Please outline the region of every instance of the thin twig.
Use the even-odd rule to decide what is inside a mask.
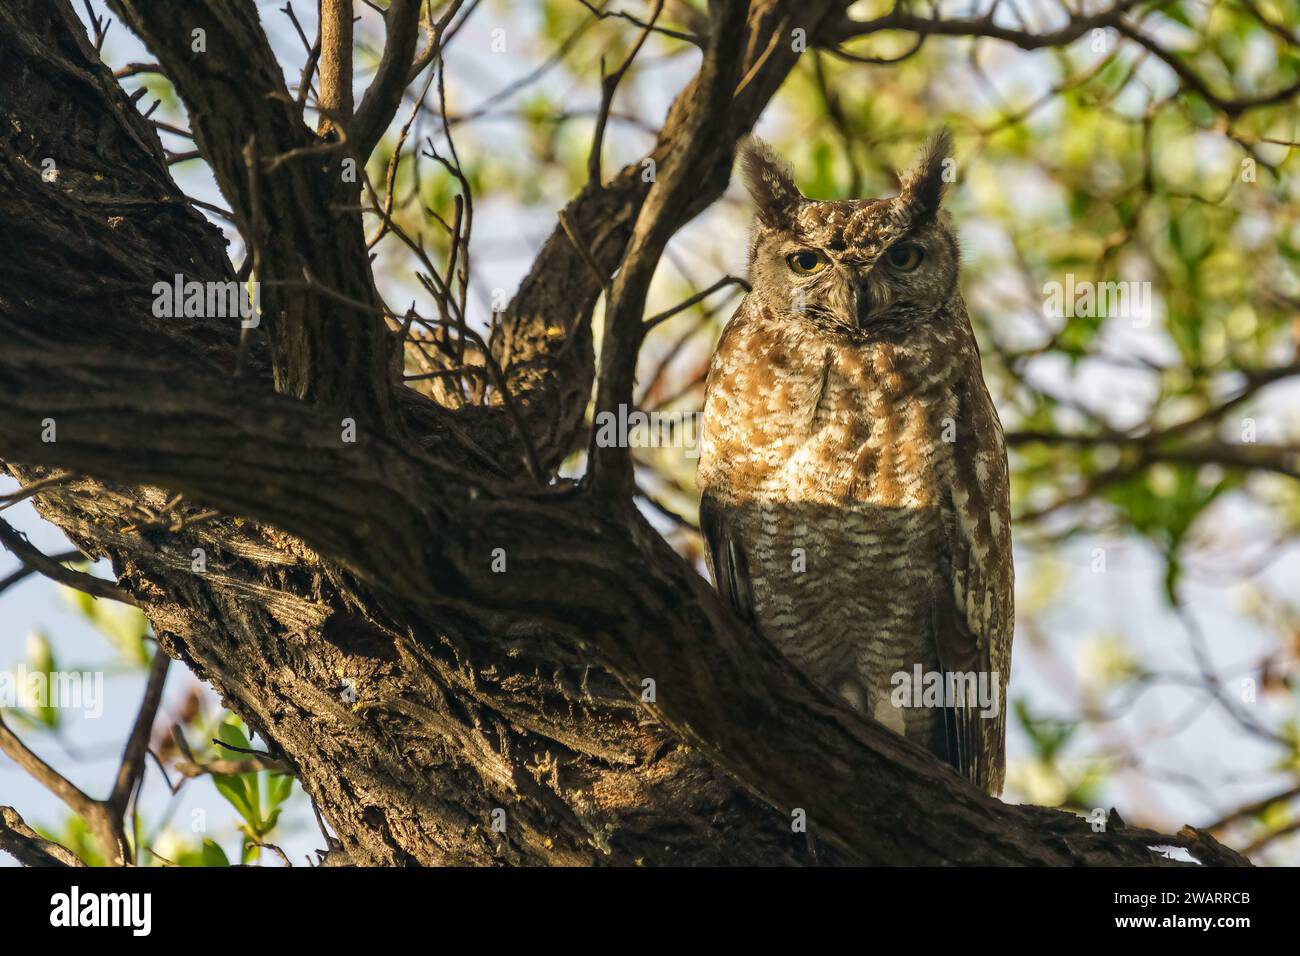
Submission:
[[[643,327],[647,333],[656,326],[698,303],[716,291],[727,286],[736,285],[749,292],[750,288],[749,283],[743,278],[728,275],[720,279],[712,285],[687,299],[677,305],[646,320]]]
[[[140,606],[136,598],[116,584],[64,566],[32,545],[23,534],[4,521],[0,519],[0,542],[21,561],[52,580],[95,597],[118,601],[136,607]]]
[[[49,476],[31,482],[15,491],[0,496],[0,512],[11,506],[28,498],[51,488],[61,486],[77,479],[81,476],[73,471]]]
[[[599,185],[601,181],[601,157],[605,131],[613,101],[620,82],[628,71],[654,26],[663,9],[663,0],[656,0],[650,19],[625,57],[621,64],[612,74],[602,75],[601,84],[601,100],[587,163],[589,183]]]
[[[125,746],[113,790],[106,802],[111,809],[119,813],[124,813],[130,797],[143,776],[145,760],[154,723],[160,703],[171,658],[159,646],[150,665],[146,687],[132,730]]]

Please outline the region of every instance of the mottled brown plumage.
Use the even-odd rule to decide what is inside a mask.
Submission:
[[[1000,793],[1004,774],[1005,698],[1013,624],[1012,567],[1006,454],[1001,427],[982,377],[979,354],[958,285],[959,255],[954,235],[940,212],[949,144],[946,132],[932,141],[895,199],[819,202],[802,198],[786,166],[760,142],[746,145],[740,161],[757,208],[749,263],[751,290],[722,334],[708,376],[699,478],[710,568],[720,592],[808,674],[864,712],[936,752],[977,785]],[[991,695],[978,702],[958,696],[950,705],[900,706],[895,691],[918,665],[926,674],[982,674]]]

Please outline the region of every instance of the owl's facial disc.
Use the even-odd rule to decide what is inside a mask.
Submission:
[[[773,226],[757,218],[752,236],[749,278],[753,292],[773,312],[797,320],[873,334],[904,334],[943,308],[955,286],[958,258],[950,226],[942,215],[915,220],[902,199],[823,202],[804,200],[788,223]]]

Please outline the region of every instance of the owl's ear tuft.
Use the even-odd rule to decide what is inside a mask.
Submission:
[[[948,128],[942,128],[931,136],[914,165],[902,178],[900,197],[913,214],[914,221],[920,222],[934,217],[940,208],[947,183],[953,179],[952,136]]]
[[[804,198],[795,184],[791,167],[765,142],[755,137],[749,137],[742,143],[738,152],[740,166],[745,183],[755,204],[757,217],[770,227],[789,223]]]

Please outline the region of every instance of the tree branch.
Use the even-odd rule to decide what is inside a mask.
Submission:
[[[351,130],[353,113],[353,0],[320,0],[320,22],[321,50],[319,61],[321,118],[318,127],[318,134],[328,139],[338,126]],[[357,150],[356,154],[363,162],[368,151]]]
[[[84,862],[71,851],[59,844],[42,837],[27,825],[13,807],[0,807],[0,849],[11,854],[22,865],[32,867],[85,867]]]
[[[75,813],[83,818],[100,843],[111,865],[122,866],[130,859],[130,850],[120,816],[114,816],[103,803],[88,796],[27,747],[9,728],[0,715],[0,752],[4,753],[35,780],[61,800]]]
[[[500,322],[502,332],[492,343],[527,418],[545,464],[551,467],[568,452],[589,402],[594,376],[594,356],[588,319],[608,281],[626,254],[640,210],[655,178],[675,154],[692,148],[689,130],[699,128],[699,112],[710,104],[699,92],[707,58],[699,74],[673,101],[653,149],[642,161],[630,164],[598,187],[590,183],[561,212],[558,224],[540,250]],[[734,95],[719,141],[707,151],[712,163],[703,168],[681,206],[666,210],[674,232],[718,198],[729,181],[736,142],[747,133],[798,60],[792,30],[802,29],[807,36],[816,36],[826,18],[844,10],[848,0],[805,0],[791,13],[779,0],[752,0],[739,42],[743,51],[742,74],[749,79]],[[581,246],[570,239],[570,232],[585,238]]]
[[[112,600],[138,607],[138,602],[132,595],[113,583],[64,566],[56,559],[46,555],[29,543],[25,537],[5,521],[0,520],[0,542],[26,566],[65,586],[81,591],[94,597]]]
[[[21,565],[18,569],[3,578],[0,578],[0,593],[37,572],[37,569],[28,565]],[[85,560],[85,555],[79,550],[76,549],[49,556],[50,560],[61,565],[73,561]]]
[[[349,127],[351,150],[363,164],[377,144],[400,107],[418,42],[421,0],[393,0],[386,15],[387,40],[375,76],[357,108]]]
[[[627,72],[653,28],[663,8],[663,0],[655,0],[655,5],[650,18],[620,65],[613,73],[601,77],[601,103],[597,113],[597,119],[587,162],[589,182],[598,186],[601,181],[601,158],[605,131],[615,94],[622,79]]]
[[[900,30],[926,35],[949,36],[979,36],[1002,40],[1026,50],[1031,50],[1069,45],[1093,29],[1115,26],[1128,11],[1151,0],[1120,0],[1111,7],[1096,14],[1085,16],[1072,15],[1064,26],[1054,31],[1037,33],[1005,27],[995,22],[992,7],[984,16],[943,19],[917,16],[904,11],[899,4],[888,14],[865,21],[856,21],[846,16],[817,36],[818,41],[832,44],[885,31]],[[1157,6],[1172,0],[1155,0]]]
[[[257,281],[263,284],[262,315],[269,336],[277,391],[336,409],[344,415],[390,429],[398,427],[391,364],[392,336],[381,317],[335,305],[300,284],[305,268],[348,297],[375,306],[380,304],[369,265],[356,198],[361,171],[346,176],[347,142],[322,141],[304,125],[250,0],[173,7],[136,0],[109,0],[113,8],[148,45],[188,108],[197,147],[207,160],[253,254]],[[207,45],[202,53],[192,48],[200,34]]]
[[[136,718],[125,747],[112,792],[106,802],[110,810],[119,815],[125,815],[130,799],[143,774],[151,734],[162,696],[170,661],[166,652],[159,647],[150,665],[144,694]]]
[[[701,180],[718,164],[719,152],[728,162],[732,154],[726,135],[727,118],[741,74],[746,2],[713,3],[713,20],[703,62],[695,83],[691,112],[680,132],[681,144],[666,157],[638,213],[631,241],[612,288],[606,317],[596,401],[597,415],[632,406],[636,363],[645,332],[644,315],[647,293],[664,249],[678,226],[671,211],[687,207]],[[621,500],[630,500],[635,488],[630,450],[616,445],[604,447],[595,442],[595,430],[589,456],[593,486]]]
[[[896,7],[888,14],[865,21],[855,21],[847,17],[818,37],[834,54],[858,60],[838,47],[843,41],[887,31],[905,31],[915,33],[919,39],[930,36],[983,37],[1001,40],[1025,50],[1034,50],[1067,46],[1094,29],[1109,28],[1147,50],[1171,68],[1186,89],[1193,91],[1230,118],[1250,110],[1287,101],[1300,92],[1300,81],[1268,93],[1247,97],[1225,97],[1215,92],[1205,79],[1176,54],[1155,41],[1124,19],[1127,13],[1148,1],[1155,10],[1171,0],[1120,0],[1111,7],[1093,15],[1071,15],[1067,23],[1055,31],[1039,33],[1005,27],[994,21],[993,8],[983,16],[944,19],[916,16]],[[1294,45],[1298,41],[1283,34],[1283,38]]]

